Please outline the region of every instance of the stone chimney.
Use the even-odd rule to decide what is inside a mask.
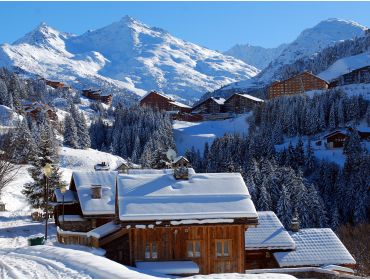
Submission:
[[[91,189],[91,193],[92,199],[101,199],[102,197],[102,186],[100,185],[92,185]]]
[[[176,180],[180,180],[180,179],[184,180],[188,180],[189,178],[189,172],[187,167],[180,166],[182,167],[175,168],[174,171],[174,177]]]
[[[295,211],[295,212],[292,219],[291,226],[291,231],[294,232],[299,232],[300,228],[300,225],[297,211]]]

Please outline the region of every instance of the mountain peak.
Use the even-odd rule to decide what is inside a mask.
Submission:
[[[64,41],[68,38],[72,36],[72,35],[59,31],[50,26],[46,22],[41,22],[37,27],[27,34],[13,43],[13,45],[25,44],[29,44],[31,45],[51,48],[58,49],[64,48]]]

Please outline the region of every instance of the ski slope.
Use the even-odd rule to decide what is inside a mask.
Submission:
[[[213,141],[216,137],[220,137],[227,133],[232,133],[247,134],[248,130],[248,124],[246,119],[250,114],[244,114],[235,118],[223,120],[213,121],[195,122],[175,121],[173,125],[174,136],[178,153],[179,155],[183,155],[187,149],[191,149],[193,145],[195,149],[199,149],[201,153],[203,152],[205,143],[211,145]]]

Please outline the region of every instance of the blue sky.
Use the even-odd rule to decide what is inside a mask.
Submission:
[[[370,2],[0,2],[0,43],[14,41],[33,29],[41,22],[45,22],[59,30],[79,34],[91,29],[97,29],[118,20],[127,14],[151,26],[161,27],[176,36],[209,48],[223,51],[238,43],[248,43],[268,47],[274,47],[280,44],[294,40],[303,29],[313,26],[322,20],[334,17],[353,20],[370,27]]]

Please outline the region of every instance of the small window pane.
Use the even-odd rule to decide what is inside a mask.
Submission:
[[[200,241],[195,241],[195,257],[200,257],[201,255]]]
[[[216,246],[216,255],[219,256],[217,257],[222,256],[222,243],[221,241],[217,241]]]
[[[193,242],[187,242],[187,256],[189,257],[193,257]]]
[[[150,257],[150,244],[148,243],[146,244],[145,253],[145,257],[146,259],[150,259],[151,255]]]
[[[152,247],[152,257],[153,259],[157,259],[157,247],[155,242],[153,242]]]
[[[229,242],[230,241],[226,240],[224,242],[224,256],[229,256]]]

